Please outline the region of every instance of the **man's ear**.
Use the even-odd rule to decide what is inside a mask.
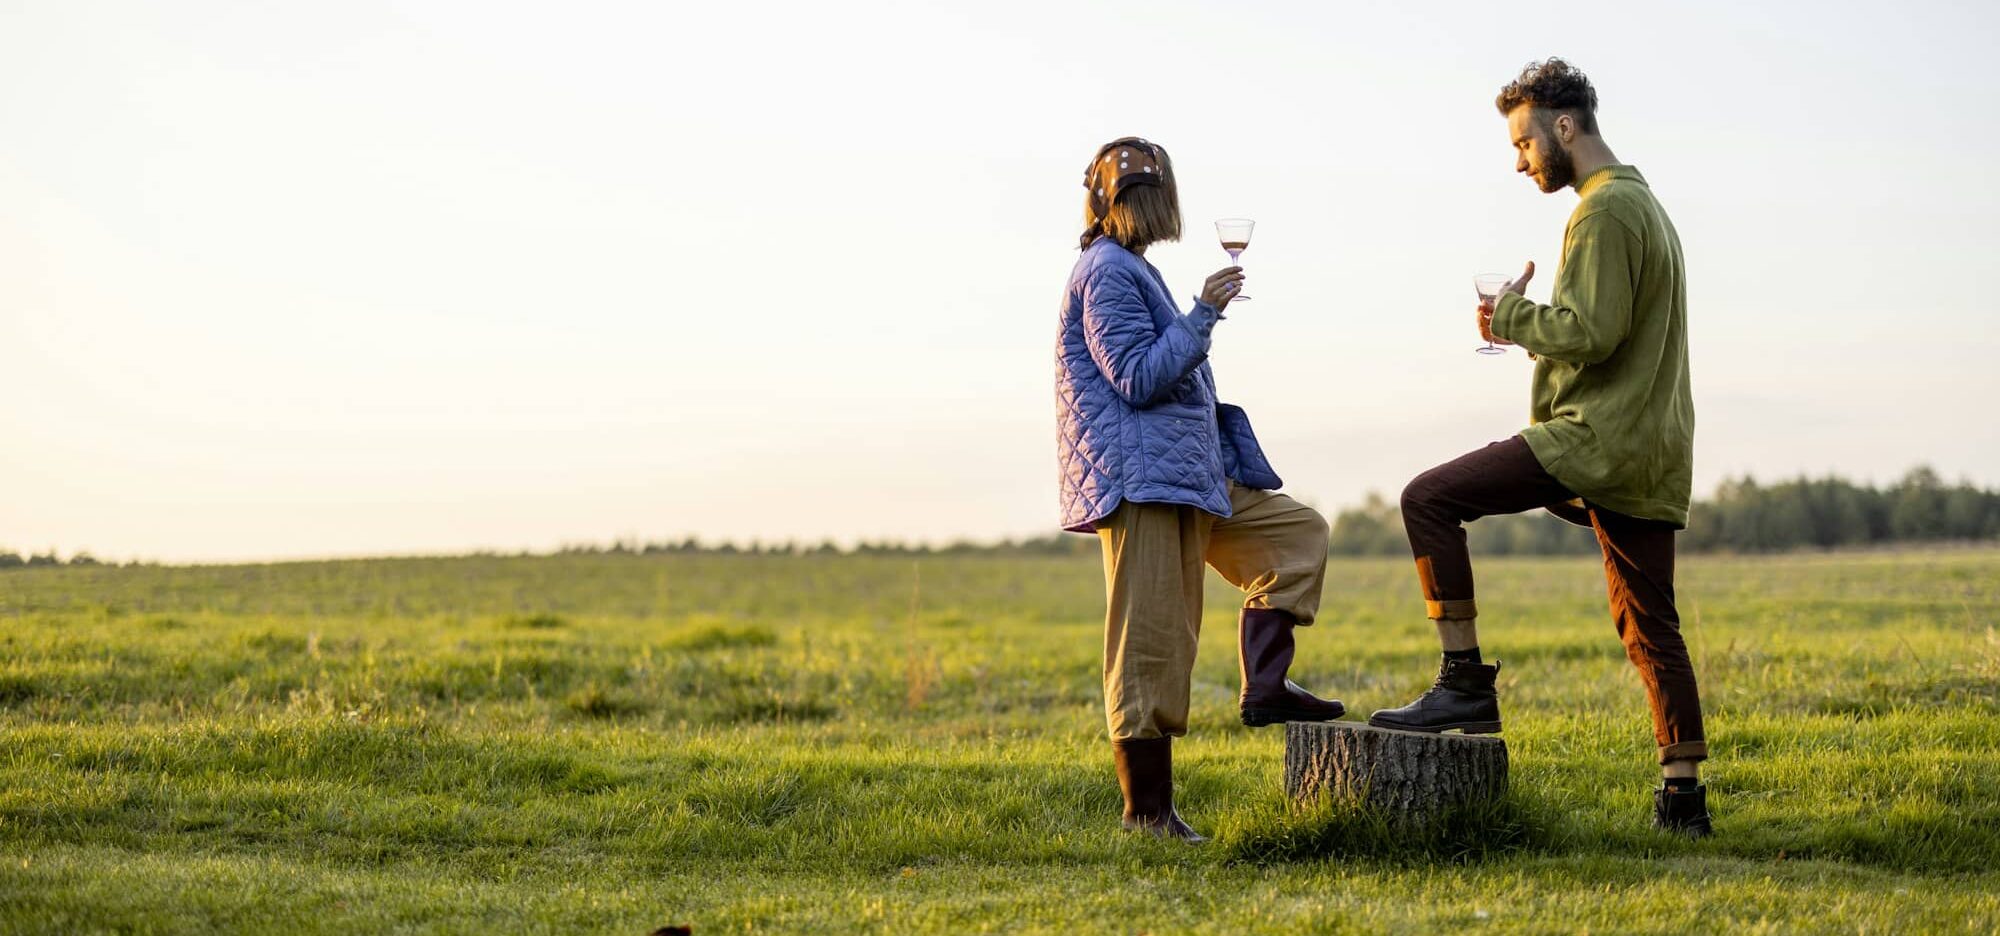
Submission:
[[[1557,116],[1554,125],[1558,140],[1566,146],[1572,142],[1575,136],[1575,120],[1570,114],[1564,113]]]

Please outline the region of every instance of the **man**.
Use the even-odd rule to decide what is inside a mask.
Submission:
[[[1698,837],[1712,831],[1696,766],[1707,754],[1695,676],[1681,635],[1673,597],[1674,532],[1685,527],[1691,488],[1693,417],[1688,370],[1684,270],[1677,233],[1638,169],[1620,163],[1597,130],[1597,95],[1583,72],[1554,58],[1528,66],[1495,100],[1517,154],[1516,167],[1548,194],[1573,186],[1581,198],[1565,231],[1562,261],[1550,305],[1536,304],[1522,294],[1535,265],[1476,313],[1482,338],[1524,348],[1535,360],[1529,429],[1420,474],[1404,491],[1401,508],[1428,608],[1440,635],[1444,658],[1434,686],[1408,706],[1373,713],[1373,726],[1421,731],[1499,732],[1501,725],[1494,683],[1500,664],[1484,665],[1477,638],[1473,578],[1462,524],[1480,517],[1545,507],[1567,520],[1592,527],[1603,550],[1613,621],[1647,689],[1664,778],[1655,796],[1655,826]]]

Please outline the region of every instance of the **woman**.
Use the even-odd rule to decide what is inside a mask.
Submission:
[[[1293,653],[1292,628],[1312,622],[1319,601],[1327,552],[1327,523],[1316,511],[1274,491],[1280,485],[1240,408],[1218,404],[1207,356],[1212,331],[1243,282],[1240,267],[1227,267],[1209,276],[1191,312],[1181,314],[1160,274],[1143,256],[1151,243],[1180,239],[1181,219],[1173,167],[1165,150],[1140,138],[1122,138],[1099,149],[1086,172],[1086,229],[1062,310],[1057,381],[1063,527],[1100,536],[1106,569],[1108,608],[1103,672],[1107,722],[1124,803],[1123,827],[1199,842],[1201,838],[1177,815],[1172,801],[1171,740],[1186,733],[1191,678],[1200,624],[1204,561],[1247,594],[1239,628],[1242,680],[1240,715],[1246,725],[1338,719],[1345,711],[1341,702],[1313,697],[1285,678]]]

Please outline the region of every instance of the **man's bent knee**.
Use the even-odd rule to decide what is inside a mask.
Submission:
[[[1400,505],[1404,515],[1419,514],[1427,514],[1433,511],[1440,498],[1442,484],[1435,476],[1435,469],[1420,474],[1408,483],[1401,494]]]

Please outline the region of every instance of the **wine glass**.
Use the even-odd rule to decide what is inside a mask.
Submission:
[[[1255,222],[1249,219],[1222,219],[1215,222],[1217,233],[1222,246],[1231,258],[1232,265],[1240,265],[1239,258],[1242,252],[1248,248]],[[1251,297],[1241,294],[1233,296],[1233,301],[1249,301]]]
[[[1475,288],[1483,306],[1490,316],[1493,304],[1504,287],[1512,280],[1506,274],[1477,274],[1474,279]],[[1489,341],[1486,345],[1475,349],[1478,353],[1490,355],[1505,353],[1505,348],[1499,347]]]

